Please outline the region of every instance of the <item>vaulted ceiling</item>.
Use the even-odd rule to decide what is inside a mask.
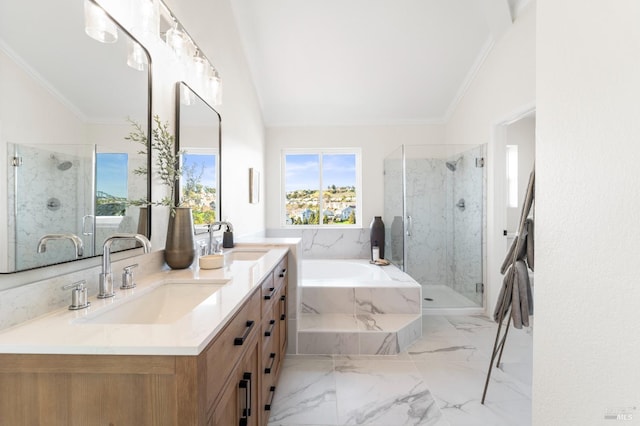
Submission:
[[[342,125],[428,123],[445,121],[476,70],[494,43],[508,28],[524,0],[233,0],[233,9],[267,126],[290,125]]]

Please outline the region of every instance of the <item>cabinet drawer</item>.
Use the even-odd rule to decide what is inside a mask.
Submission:
[[[284,285],[280,290],[278,295],[277,308],[276,310],[277,314],[277,320],[279,324],[278,339],[279,337],[279,349],[282,354],[286,353],[287,339],[287,335],[288,313],[287,308],[288,304],[287,297],[287,289]]]
[[[269,315],[268,312],[272,307],[276,300],[277,289],[274,282],[273,273],[270,273],[266,279],[262,282],[261,287],[262,296],[261,300],[262,306],[262,316],[263,318]]]
[[[258,332],[260,328],[260,291],[255,291],[247,302],[210,345],[205,352],[207,406],[211,406],[218,396],[221,389],[246,346],[246,342],[250,341]]]
[[[278,288],[286,286],[287,282],[288,266],[288,256],[285,256],[274,269],[274,273],[275,287]]]

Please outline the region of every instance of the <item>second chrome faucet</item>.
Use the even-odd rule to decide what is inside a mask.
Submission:
[[[99,285],[99,292],[97,297],[103,299],[113,297],[115,294],[113,288],[113,279],[111,269],[111,265],[110,252],[112,243],[116,240],[136,240],[141,243],[145,253],[149,253],[151,249],[151,245],[148,239],[143,234],[130,234],[122,233],[120,234],[115,234],[107,238],[104,243],[103,252],[102,273],[100,274]]]

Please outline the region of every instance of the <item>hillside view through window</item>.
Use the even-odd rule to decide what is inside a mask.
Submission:
[[[358,221],[358,165],[359,161],[357,153],[342,153],[325,152],[321,153],[285,153],[285,225],[355,225]]]

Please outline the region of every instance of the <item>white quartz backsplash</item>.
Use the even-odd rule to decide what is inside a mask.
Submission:
[[[62,290],[63,285],[86,279],[89,297],[95,296],[98,292],[98,280],[102,269],[101,265],[71,273],[50,278],[2,291],[0,291],[0,330],[32,319],[69,305],[71,301],[71,290]],[[163,268],[164,263],[163,251],[158,251],[148,254],[142,254],[138,256],[112,262],[112,271],[114,278],[114,287],[119,287],[121,278],[122,268],[135,263],[139,265],[134,271],[134,276],[139,279]],[[45,269],[56,268],[56,266],[52,266]]]

